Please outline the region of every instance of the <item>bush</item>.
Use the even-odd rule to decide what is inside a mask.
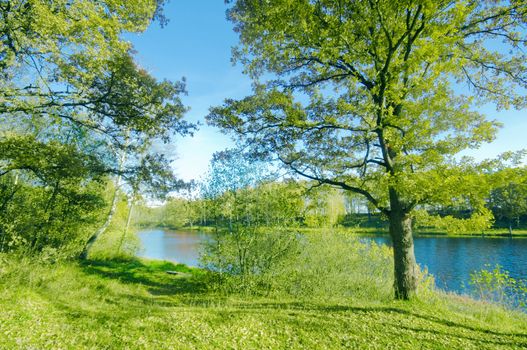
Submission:
[[[484,269],[470,274],[470,284],[473,288],[475,297],[482,300],[490,302],[495,302],[512,309],[525,309],[527,306],[527,281],[523,280],[516,280],[509,275],[508,271],[502,270],[500,265],[496,265],[491,271],[488,264],[486,269]]]
[[[390,248],[383,245],[378,245],[373,242],[362,242],[359,238],[335,231],[318,234],[309,234],[305,236],[299,255],[289,264],[283,264],[280,276],[280,281],[277,286],[278,289],[295,296],[310,298],[345,298],[379,300],[391,298],[393,282],[393,266]]]
[[[53,251],[61,251],[59,255],[70,255],[72,249],[79,249],[83,244],[85,233],[96,227],[106,206],[104,186],[104,181],[84,181],[79,185],[79,180],[61,179],[56,181],[54,187],[49,184],[40,183],[31,177],[22,176],[16,178],[6,175],[0,178],[0,252],[14,252],[32,255],[45,254],[58,256]]]
[[[276,230],[272,232],[245,229],[241,232],[220,234],[216,241],[208,243],[202,255],[202,265],[210,270],[210,283],[217,289],[224,292],[242,292],[256,294],[286,294],[303,298],[343,298],[378,300],[392,299],[393,290],[393,262],[390,248],[370,242],[364,243],[359,238],[335,231],[312,234],[303,234],[282,230]]]
[[[205,244],[200,260],[200,264],[211,272],[209,276],[211,287],[227,292],[246,292],[259,294],[267,293],[273,289],[275,274],[280,271],[282,266],[299,254],[299,235],[293,232],[282,230],[267,232],[262,229],[242,227],[230,232],[219,232],[214,239]]]

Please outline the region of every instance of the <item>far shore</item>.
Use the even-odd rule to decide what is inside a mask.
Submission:
[[[513,230],[512,236],[507,229],[496,228],[498,229],[491,229],[481,232],[469,232],[449,233],[432,229],[414,229],[414,237],[447,237],[452,238],[456,237],[493,238],[527,238],[527,230],[523,229]],[[364,227],[322,227],[317,228],[307,227],[291,228],[303,232],[322,232],[328,229],[337,229],[351,234],[375,236],[389,236],[388,229],[386,228]],[[162,225],[152,225],[150,226],[146,226],[138,227],[138,231],[144,231],[152,229],[158,229],[172,231],[184,230],[189,231],[216,232],[217,228],[212,226],[202,226],[198,225],[177,227]],[[218,228],[220,231],[223,228]]]

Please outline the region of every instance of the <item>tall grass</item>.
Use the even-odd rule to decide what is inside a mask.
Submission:
[[[301,234],[291,231],[265,229],[241,233],[223,233],[213,242],[208,242],[202,255],[202,265],[210,270],[208,283],[215,289],[225,293],[240,292],[250,294],[278,295],[283,294],[305,299],[337,299],[344,298],[354,300],[383,301],[391,300],[393,296],[393,260],[391,248],[371,242],[364,242],[351,234],[329,229],[323,232]],[[424,292],[434,284],[424,272],[420,289]]]
[[[165,262],[135,259],[72,261],[37,261],[28,257],[0,254],[0,349],[310,349],[511,349],[527,347],[527,316],[519,314],[467,298],[454,297],[432,291],[430,298],[401,302],[393,301],[391,295],[391,257],[389,248],[375,245],[366,245],[347,235],[329,232],[323,235],[281,235],[282,243],[273,241],[276,232],[268,235],[264,233],[246,242],[250,253],[243,261],[257,267],[248,269],[244,281],[239,274],[224,274],[224,279],[216,279],[217,289],[211,291],[206,285],[203,271]],[[241,282],[248,284],[242,289],[234,284]],[[208,274],[207,278],[220,275],[217,271]],[[258,255],[271,263],[258,262]],[[236,273],[236,266],[225,267]],[[260,298],[254,294],[268,294]],[[283,252],[277,256],[268,253]]]

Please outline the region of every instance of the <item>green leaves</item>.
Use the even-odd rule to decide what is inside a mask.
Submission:
[[[238,101],[227,100],[222,107],[213,108],[207,119],[209,123],[228,131],[254,153],[278,158],[300,175],[339,187],[358,190],[380,210],[389,208],[387,192],[391,186],[399,192],[404,211],[411,211],[417,204],[442,203],[455,197],[454,190],[463,188],[481,193],[486,191],[457,185],[472,182],[462,173],[463,165],[458,171],[466,181],[450,181],[450,174],[457,166],[453,160],[459,152],[493,140],[499,125],[474,110],[478,103],[493,101],[498,107],[523,106],[527,72],[523,50],[527,41],[520,27],[525,23],[526,7],[523,2],[514,3],[486,1],[467,3],[369,1],[371,2],[301,1],[280,0],[270,1],[237,0],[230,3],[228,15],[241,39],[235,55],[255,81],[254,95]],[[469,84],[468,94],[461,84]],[[494,46],[497,39],[503,42]]]
[[[68,145],[53,141],[47,143],[39,141],[33,136],[29,135],[25,136],[11,137],[6,139],[0,140],[0,162],[3,175],[16,170],[23,170],[31,172],[45,184],[49,184],[58,179],[66,180],[71,179],[77,180],[99,178],[105,175],[109,171],[102,162],[93,155],[87,154],[79,150],[73,145]]]
[[[127,189],[161,196],[178,184],[164,157],[148,151],[153,142],[168,142],[175,134],[189,135],[196,126],[181,119],[186,110],[179,97],[186,91],[184,82],[158,81],[135,63],[131,43],[124,39],[124,34],[144,31],[153,19],[166,23],[162,10],[165,0],[87,1],[14,0],[0,2],[0,181],[15,182],[17,186],[0,194],[0,205],[10,210],[0,214],[0,222],[18,220],[22,223],[15,228],[24,232],[31,251],[37,251],[45,245],[60,245],[60,240],[69,241],[65,236],[79,237],[98,216],[103,192],[99,181],[108,181],[108,175],[118,175],[127,180]]]
[[[489,302],[495,302],[512,309],[524,310],[527,305],[527,281],[521,279],[517,280],[510,276],[508,271],[502,270],[501,265],[496,265],[491,271],[491,266],[487,265],[484,269],[471,273],[471,277],[470,284],[475,290],[474,294],[480,299]]]
[[[75,103],[73,107],[78,107],[82,111],[86,110],[89,114],[93,113],[97,121],[102,124],[106,120],[111,120],[116,128],[123,129],[149,139],[156,137],[168,141],[174,132],[184,135],[191,133],[195,129],[194,125],[181,119],[187,109],[182,103],[179,96],[186,92],[184,82],[173,83],[168,81],[158,82],[144,70],[138,67],[128,53],[124,55],[114,57],[108,63],[109,72],[102,76],[98,77],[92,82],[86,100]],[[105,132],[112,133],[111,128]]]
[[[178,97],[185,92],[184,82],[159,82],[133,62],[131,44],[121,38],[125,32],[139,32],[144,30],[155,15],[158,19],[162,15],[159,11],[165,1],[143,1],[75,1],[18,0],[0,5],[0,14],[4,20],[0,25],[0,39],[4,44],[0,53],[0,73],[6,78],[0,86],[0,113],[12,117],[16,113],[19,117],[38,116],[50,118],[104,135],[113,143],[118,143],[123,134],[131,132],[138,136],[151,138],[156,135],[167,141],[173,133],[188,134],[195,126],[180,120],[186,110]]]

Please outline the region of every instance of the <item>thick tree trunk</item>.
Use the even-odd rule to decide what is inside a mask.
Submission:
[[[389,231],[392,239],[394,256],[394,279],[395,298],[398,299],[408,300],[415,294],[417,286],[417,268],[414,251],[414,246],[412,234],[412,219],[403,209],[400,203],[394,195],[391,199],[391,209],[389,219],[390,224]]]

